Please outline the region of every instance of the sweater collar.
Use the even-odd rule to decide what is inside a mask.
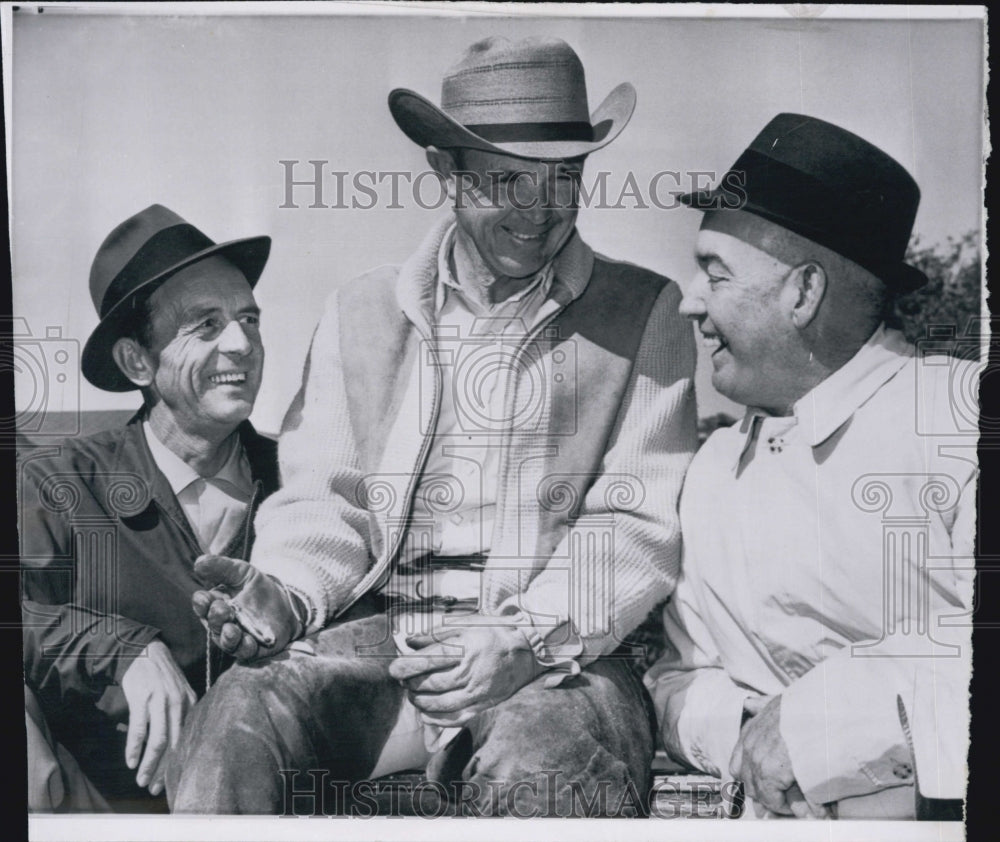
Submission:
[[[451,236],[456,225],[453,215],[449,215],[438,222],[431,230],[414,253],[401,266],[396,288],[397,300],[405,315],[429,333],[435,319],[438,290],[438,263],[443,243]],[[582,240],[575,228],[572,234],[553,261],[553,276],[550,297],[558,299],[561,304],[567,304],[581,295],[586,288],[593,270],[594,256],[592,251]]]

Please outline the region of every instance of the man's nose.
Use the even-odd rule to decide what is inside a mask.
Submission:
[[[700,318],[706,314],[706,307],[702,293],[700,275],[703,273],[699,273],[691,282],[685,291],[679,306],[679,311],[681,315],[692,319],[696,319]]]
[[[244,356],[250,354],[253,349],[253,344],[246,332],[242,323],[234,319],[228,324],[219,336],[219,351],[228,354]]]
[[[532,179],[525,177],[520,180],[516,193],[518,209],[525,218],[537,225],[541,225],[547,221],[552,210],[551,199],[553,194],[547,179],[543,178]]]

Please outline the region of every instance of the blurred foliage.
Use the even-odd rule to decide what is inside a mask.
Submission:
[[[982,296],[982,272],[979,233],[972,231],[958,238],[949,237],[946,242],[928,246],[922,245],[919,237],[914,238],[906,254],[906,262],[922,270],[930,279],[924,287],[896,300],[886,320],[889,325],[901,329],[909,341],[933,340],[930,344],[935,352],[962,354],[957,344],[979,334]],[[627,637],[618,654],[631,656],[633,667],[640,676],[660,657],[665,647],[662,623],[663,602],[652,611],[641,625]],[[735,423],[735,419],[723,412],[698,420],[699,445],[716,429]]]
[[[979,336],[982,294],[982,271],[979,232],[971,231],[958,238],[949,237],[946,242],[924,247],[917,236],[906,252],[906,262],[924,272],[930,281],[922,288],[896,300],[891,314],[887,320],[891,325],[900,328],[911,342],[934,338],[934,351],[955,353],[955,344],[964,337]]]

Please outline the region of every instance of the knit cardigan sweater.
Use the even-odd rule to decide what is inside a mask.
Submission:
[[[559,645],[557,630],[568,631],[581,666],[612,650],[671,592],[679,571],[680,538],[677,505],[684,473],[697,445],[693,380],[696,356],[692,328],[678,312],[680,293],[675,283],[642,268],[596,256],[575,233],[556,259],[553,287],[539,323],[521,343],[508,390],[508,407],[525,405],[523,389],[541,389],[541,399],[504,437],[492,544],[483,576],[480,612],[496,616],[515,610],[535,626],[549,645]],[[387,580],[406,534],[414,494],[436,425],[440,401],[440,340],[432,333],[439,247],[455,220],[449,218],[436,225],[412,257],[400,267],[381,267],[333,289],[312,340],[301,387],[286,416],[278,444],[282,488],[265,502],[257,515],[253,564],[278,578],[311,607],[307,631],[316,631]]]

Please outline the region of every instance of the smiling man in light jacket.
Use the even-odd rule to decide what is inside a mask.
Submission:
[[[699,267],[680,308],[696,324],[711,355],[715,389],[749,408],[742,423],[713,433],[691,464],[681,503],[684,554],[682,578],[664,613],[669,651],[646,677],[660,718],[662,740],[670,754],[694,768],[743,782],[757,812],[803,816],[911,817],[918,813],[917,793],[940,802],[963,797],[968,736],[969,621],[976,494],[976,408],[969,398],[976,362],[921,354],[882,319],[893,297],[922,286],[927,277],[902,261],[919,201],[918,185],[896,161],[858,136],[809,115],[780,114],[770,122],[722,180],[723,188],[683,198],[705,214],[695,251]]]

